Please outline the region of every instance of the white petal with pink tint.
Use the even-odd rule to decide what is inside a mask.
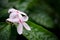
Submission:
[[[22,12],[19,13],[25,15],[27,14],[23,12]]]
[[[8,13],[13,12],[16,10],[14,8],[10,8],[8,11]]]
[[[28,21],[28,16],[27,15],[23,17],[23,21]]]
[[[23,16],[23,20],[26,21],[28,20],[28,17],[26,13],[22,12],[19,13],[25,15]]]
[[[25,28],[25,29],[30,30],[31,30],[31,29],[27,23],[24,22],[22,23]]]
[[[28,17],[27,14],[18,10],[12,8],[8,10],[8,13],[10,13],[8,20],[7,18],[6,20],[15,24],[16,22],[18,24],[17,29],[18,34],[22,34],[23,30],[23,26],[26,28],[24,29],[30,30],[31,30],[31,29],[27,23],[24,22],[28,21]]]
[[[22,34],[23,30],[23,25],[20,23],[17,28],[17,30],[18,34]]]
[[[14,23],[18,23],[19,21],[20,20],[16,18],[14,19],[7,18],[9,19],[6,20]]]
[[[16,13],[15,12],[10,14],[9,18],[13,18],[13,19],[17,17]]]

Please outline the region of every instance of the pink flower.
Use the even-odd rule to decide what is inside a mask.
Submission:
[[[18,24],[17,29],[18,34],[22,34],[23,30],[23,26],[24,26],[26,30],[31,30],[31,29],[27,23],[25,22],[28,21],[28,17],[25,13],[15,9],[12,8],[8,10],[8,13],[10,13],[9,18],[6,20],[13,23],[17,23]]]

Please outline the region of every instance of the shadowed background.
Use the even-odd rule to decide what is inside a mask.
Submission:
[[[0,0],[0,40],[60,40],[60,0]],[[29,21],[28,19],[27,24],[29,24],[29,26],[30,26],[32,30],[31,31],[27,31],[26,29],[23,30],[23,34],[21,35],[18,34],[16,30],[16,26],[15,25],[11,23],[7,23],[6,20],[9,16],[8,11],[9,8],[14,8],[21,11],[25,12],[29,17]]]

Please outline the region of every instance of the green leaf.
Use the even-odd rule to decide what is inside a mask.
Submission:
[[[11,29],[10,25],[6,25],[6,26],[3,27],[5,28],[0,29],[0,40],[9,40],[10,34],[10,29]]]
[[[37,23],[43,25],[48,28],[53,28],[54,23],[52,19],[44,12],[36,12],[28,15]],[[37,14],[36,15],[36,13],[37,13]]]
[[[0,40],[16,40],[18,33],[17,35],[16,27],[13,25],[9,23],[9,24],[2,22],[0,22]]]
[[[0,10],[0,20],[1,18],[0,23],[2,21],[6,21],[6,19],[7,19],[9,15],[8,14],[8,9],[4,9]]]
[[[6,8],[8,4],[8,0],[0,0],[0,7]]]
[[[34,1],[30,2],[27,8],[30,12],[33,11],[34,11],[38,12],[43,11],[50,14],[55,11],[47,4],[42,0],[32,0]]]
[[[7,0],[10,2],[14,2],[19,0]]]
[[[0,22],[0,30],[3,29],[6,25],[6,23],[2,22]]]
[[[16,2],[15,7],[21,11],[26,11],[26,10],[28,7],[29,3],[33,1],[34,0],[23,0],[25,1],[19,0],[21,1],[17,3]]]
[[[48,28],[53,28],[54,23],[52,19],[49,15],[49,13],[50,15],[53,11],[51,7],[48,6],[50,5],[47,5],[44,1],[34,0],[36,1],[33,0],[29,5],[27,9],[29,14],[30,18],[32,18],[32,20],[39,24],[40,24]]]
[[[16,39],[18,34],[15,26],[13,24],[11,27],[11,31],[10,40],[18,40]]]
[[[29,40],[58,40],[56,36],[52,33],[41,26],[37,25],[30,21],[27,23],[30,25],[31,29],[31,31],[24,30],[23,35]]]

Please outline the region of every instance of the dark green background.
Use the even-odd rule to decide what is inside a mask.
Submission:
[[[60,0],[0,0],[0,40],[60,40]],[[23,34],[21,35],[18,34],[16,30],[16,25],[15,25],[11,23],[7,23],[6,20],[9,16],[8,11],[9,8],[14,8],[21,11],[25,12],[29,17],[29,19],[26,23],[30,25],[28,26],[30,26],[32,30],[30,31],[29,31],[25,29],[23,30]]]

